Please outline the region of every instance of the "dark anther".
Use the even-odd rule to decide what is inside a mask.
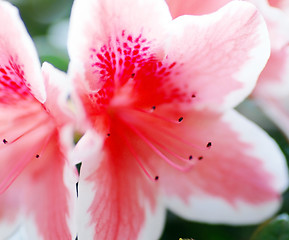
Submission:
[[[135,73],[132,73],[131,76],[131,78],[134,78],[135,77]]]
[[[189,159],[190,161],[193,157],[191,154],[189,157]]]
[[[76,194],[78,198],[78,185],[79,183],[77,181],[76,186]]]
[[[156,182],[159,178],[159,176],[156,176],[155,178]]]
[[[40,157],[38,153],[36,156],[36,158],[39,158]]]
[[[109,138],[110,134],[110,133],[108,133],[107,135]]]
[[[203,156],[199,156],[198,159],[198,160],[202,160],[203,158]]]
[[[194,94],[193,93],[191,97],[194,98],[197,96]]]
[[[6,144],[9,142],[5,139],[3,139],[3,143]]]
[[[209,148],[213,145],[212,144],[211,142],[208,142],[206,147]]]
[[[152,106],[152,110],[155,110],[156,108],[156,106]]]
[[[82,163],[81,162],[77,164],[76,163],[76,167],[78,174],[80,174],[80,170],[81,170]]]
[[[75,240],[78,240],[78,236],[76,236]]]
[[[183,119],[183,117],[180,117],[178,120],[180,123]]]

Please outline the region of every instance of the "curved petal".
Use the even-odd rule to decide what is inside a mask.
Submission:
[[[269,4],[274,7],[279,8],[286,12],[288,15],[289,13],[289,4],[287,0],[268,0]]]
[[[140,41],[145,40],[149,41],[156,40],[162,31],[162,26],[170,21],[171,17],[167,6],[163,0],[131,0],[117,1],[113,0],[103,1],[97,1],[89,0],[87,1],[75,1],[72,10],[68,40],[68,49],[71,61],[79,71],[84,71],[85,76],[90,88],[94,89],[98,89],[100,84],[98,79],[99,75],[96,71],[94,65],[95,61],[95,52],[107,53],[109,56],[108,50],[115,47],[118,43],[129,44],[133,41]],[[99,57],[105,61],[109,61],[104,59]]]
[[[267,1],[250,0],[250,2],[251,2],[256,6],[263,16],[266,22],[268,29],[269,32],[272,51],[278,51],[288,45],[289,41],[289,34],[287,30],[289,27],[289,16],[287,15],[279,9],[270,6]]]
[[[173,18],[175,18],[182,15],[199,15],[208,14],[218,10],[220,8],[224,6],[224,5],[233,0],[201,0],[203,1],[195,0],[166,0]]]
[[[126,239],[157,239],[161,232],[163,226],[165,213],[163,205],[160,204],[160,200],[156,194],[156,190],[155,183],[147,179],[136,163],[131,153],[127,151],[126,145],[123,149],[119,144],[119,135],[108,139],[104,144],[103,150],[83,161],[81,168],[80,179],[78,187],[79,194],[78,201],[78,235],[79,239],[113,239],[117,240]]]
[[[27,98],[30,93],[41,102],[45,101],[46,96],[44,84],[40,70],[40,65],[34,44],[28,34],[24,25],[19,16],[18,10],[9,3],[5,1],[0,1],[0,22],[6,23],[1,25],[0,34],[0,85],[1,89],[7,89],[5,92],[1,91],[1,98]],[[8,88],[10,92],[7,94]]]
[[[42,72],[45,83],[47,94],[47,99],[44,104],[48,112],[52,115],[59,126],[70,123],[73,123],[74,119],[73,113],[69,106],[70,102],[71,84],[67,78],[65,73],[55,68],[51,64],[44,62],[42,66]]]
[[[9,239],[9,237],[13,235],[18,231],[20,227],[21,217],[21,199],[19,198],[19,194],[21,191],[21,189],[16,188],[12,190],[10,189],[3,194],[0,195],[0,227],[1,237],[4,239]]]
[[[206,136],[210,136],[211,144],[211,148],[207,152],[203,152],[203,159],[195,164],[191,170],[184,173],[168,167],[164,165],[159,167],[160,175],[159,182],[166,196],[165,199],[169,208],[178,214],[188,219],[216,223],[241,224],[249,224],[264,220],[274,213],[280,205],[280,193],[286,189],[288,185],[288,173],[285,159],[277,145],[266,133],[250,122],[242,117],[233,110],[221,118],[199,114],[196,121],[195,114],[184,117],[188,121],[186,130],[176,132],[176,135],[180,135],[189,141],[196,138],[202,139]],[[199,128],[200,125],[206,128]]]
[[[48,116],[40,104],[28,104],[19,106],[15,106],[13,109],[9,108],[1,109],[0,119],[1,121],[0,131],[1,141],[0,150],[1,154],[0,165],[1,166],[0,173],[0,191],[1,193],[6,190],[9,186],[28,164],[40,154],[48,140],[51,132],[54,128],[54,123]]]
[[[173,76],[176,80],[178,91],[183,92],[190,92],[195,97],[193,101],[189,101],[197,108],[206,107],[212,109],[221,109],[233,107],[245,98],[252,90],[256,83],[258,76],[268,60],[270,47],[267,29],[264,20],[257,11],[251,4],[241,1],[233,1],[215,13],[209,15],[199,16],[183,16],[173,20],[169,30],[171,34],[167,47],[167,54],[168,58],[174,58],[177,64],[174,68]]]
[[[21,181],[24,183],[22,187],[24,192],[22,203],[22,207],[24,208],[28,221],[23,223],[30,239],[42,239],[48,240],[55,239],[73,239],[72,233],[75,233],[73,218],[75,189],[75,178],[72,173],[76,174],[76,169],[72,168],[66,161],[64,153],[61,148],[58,133],[55,131],[52,135],[43,153],[27,167],[21,176]],[[33,238],[33,236],[40,236],[36,238]]]
[[[289,128],[288,124],[289,120],[289,107],[288,103],[289,93],[287,95],[277,96],[269,96],[271,95],[254,98],[256,99],[255,100],[264,112],[265,113],[269,116],[282,131],[286,136],[288,140],[289,138]]]
[[[271,55],[264,69],[261,74],[256,87],[253,92],[252,96],[257,99],[260,98],[267,98],[271,96],[277,98],[282,98],[288,95],[289,83],[289,77],[288,79],[289,73],[289,45],[278,50],[272,50]]]

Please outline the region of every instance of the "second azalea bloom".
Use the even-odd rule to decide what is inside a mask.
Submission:
[[[263,19],[253,5],[236,0],[211,15],[199,16],[182,16],[173,20],[165,1],[159,0],[76,0],[72,10],[68,46],[71,60],[68,73],[74,84],[74,96],[82,114],[82,127],[87,131],[75,147],[74,158],[82,163],[78,188],[77,221],[78,239],[158,239],[162,230],[167,208],[187,219],[214,223],[247,224],[264,220],[275,212],[281,203],[280,194],[287,186],[287,172],[284,157],[274,141],[264,132],[232,109],[251,92],[262,69],[268,59],[270,47],[267,29]]]
[[[23,24],[15,7],[4,1],[0,1],[0,20],[1,24],[0,33],[0,133],[1,140],[0,153],[0,225],[1,239],[7,239],[12,232],[21,229],[22,238],[34,240],[69,239],[74,238],[72,233],[72,214],[74,194],[73,171],[67,161],[66,154],[70,146],[63,140],[66,124],[72,123],[71,115],[65,106],[67,98],[67,83],[65,75],[48,64],[44,64],[41,71],[40,65],[35,48]]]

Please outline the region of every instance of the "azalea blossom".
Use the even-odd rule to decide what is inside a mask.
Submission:
[[[74,84],[74,99],[78,104],[82,127],[85,133],[76,146],[73,157],[82,163],[78,188],[77,217],[78,239],[158,239],[163,228],[166,208],[187,219],[213,223],[246,224],[262,221],[274,213],[280,205],[280,194],[288,185],[285,159],[275,143],[266,133],[232,109],[251,92],[261,71],[268,60],[270,47],[267,29],[263,19],[253,5],[239,1],[232,2],[213,14],[201,16],[182,16],[173,20],[165,0],[76,0],[72,9],[68,45],[69,54],[71,60],[68,73]]]
[[[270,34],[271,50],[271,54],[267,64],[260,76],[256,88],[251,96],[262,109],[279,127],[287,137],[289,140],[289,107],[288,103],[289,97],[289,34],[289,1],[275,0],[247,0],[255,5],[264,17]],[[203,1],[187,0],[189,1],[182,0],[178,1],[172,0],[167,0],[173,17],[177,17],[184,14],[190,14],[197,15],[210,13],[218,9],[232,0],[219,0],[215,1],[207,0]]]
[[[50,64],[44,64],[41,71],[40,65],[35,48],[19,16],[18,10],[6,1],[0,1],[0,20],[1,24],[0,33],[0,131],[1,140],[0,153],[0,225],[1,239],[5,238],[21,227],[24,239],[73,239],[70,220],[72,213],[75,188],[73,181],[74,172],[68,163],[66,157],[69,145],[65,140],[69,131],[65,131],[65,125],[72,122],[72,115],[65,107],[68,83],[63,73],[55,69]]]

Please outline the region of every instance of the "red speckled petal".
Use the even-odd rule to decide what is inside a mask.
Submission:
[[[196,120],[196,113],[191,113],[184,117],[182,128],[173,132],[188,142],[194,142],[211,141],[211,147],[203,152],[203,159],[197,161],[190,171],[181,172],[162,163],[162,161],[157,161],[159,174],[159,184],[163,189],[169,208],[184,217],[193,220],[233,224],[247,224],[261,221],[273,214],[280,205],[280,193],[288,187],[288,173],[285,159],[275,142],[264,132],[256,126],[233,111],[220,118],[213,115],[199,114]],[[169,149],[177,152],[179,144],[169,145],[163,141]],[[189,155],[184,151],[188,149],[183,143],[183,153],[180,149],[178,154]],[[199,156],[192,154],[194,157]]]
[[[70,67],[71,71],[79,72],[84,71],[88,85],[92,89],[97,90],[103,83],[97,78],[104,73],[97,73],[94,66],[95,61],[94,57],[100,61],[100,64],[106,64],[108,60],[113,65],[113,58],[108,51],[112,48],[117,48],[117,41],[121,44],[131,45],[134,42],[139,45],[142,41],[155,41],[162,33],[163,29],[163,25],[168,23],[171,19],[170,13],[164,1],[158,0],[131,0],[117,1],[113,0],[103,1],[95,1],[91,0],[85,1],[74,1],[71,17],[68,41],[68,49],[71,60],[71,64],[75,67]],[[98,51],[101,55],[92,56]],[[117,49],[115,49],[114,55],[117,53]],[[160,44],[157,41],[154,45]],[[76,79],[77,82],[82,79]],[[110,68],[110,75],[112,70]]]
[[[177,63],[172,72],[172,84],[178,85],[177,87],[179,92],[188,92],[187,96],[196,96],[188,103],[192,103],[197,107],[204,107],[217,110],[227,108],[234,106],[244,99],[252,90],[256,83],[257,79],[269,56],[269,40],[266,26],[261,16],[252,5],[242,1],[233,1],[215,13],[209,15],[199,16],[184,16],[173,20],[170,30],[172,36],[167,47],[168,59],[174,59]]]
[[[100,153],[97,149],[94,155],[88,156],[83,160],[79,185],[78,210],[78,234],[79,239],[112,239],[116,240],[129,239],[136,239],[140,240],[153,239],[157,239],[160,235],[164,221],[165,212],[163,206],[161,206],[157,195],[155,182],[149,180],[139,167],[132,154],[127,148],[127,145],[119,145],[120,141],[126,141],[119,135],[111,138],[106,141],[103,148]]]
[[[45,101],[46,96],[44,84],[40,70],[40,65],[36,51],[33,43],[25,28],[17,10],[9,3],[5,1],[0,1],[0,22],[6,23],[1,25],[0,34],[0,92],[1,102],[7,103],[11,103],[11,101],[30,98],[31,94],[41,102]]]

